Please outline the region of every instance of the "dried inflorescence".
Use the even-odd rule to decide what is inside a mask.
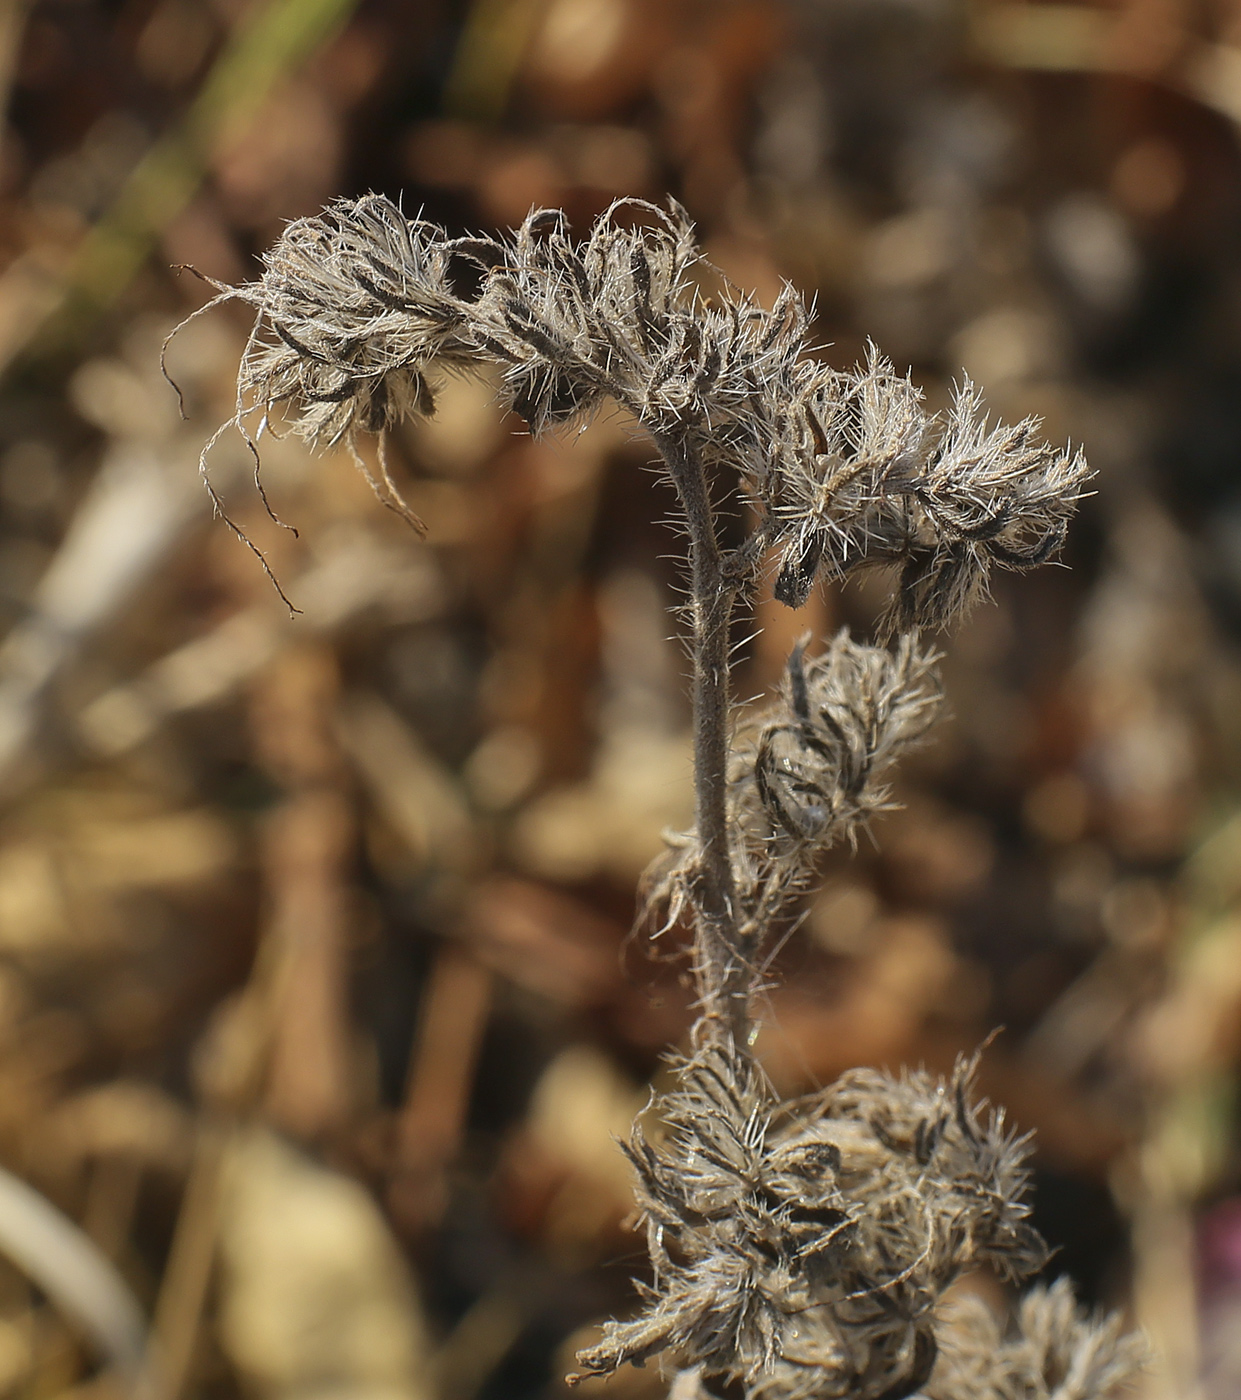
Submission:
[[[938,715],[942,700],[934,652],[920,647],[915,636],[905,635],[893,651],[856,642],[842,629],[820,657],[806,658],[806,638],[793,649],[776,703],[744,726],[735,746],[731,790],[732,812],[747,889],[783,895],[803,888],[814,873],[819,856],[842,839],[856,844],[857,833],[871,817],[893,806],[887,779],[900,756],[921,742]]]
[[[1008,1329],[988,1304],[974,1294],[954,1298],[942,1311],[939,1360],[923,1393],[926,1400],[1120,1400],[1140,1372],[1146,1359],[1145,1348],[1136,1336],[1123,1333],[1119,1318],[1092,1318],[1076,1307],[1069,1281],[1063,1277],[1049,1288],[1033,1288],[1022,1300]]]
[[[637,1196],[656,1277],[642,1314],[631,1322],[607,1324],[602,1343],[578,1356],[586,1373],[603,1373],[663,1351],[723,1381],[740,1381],[748,1398],[884,1400],[911,1394],[928,1381],[936,1358],[935,1307],[942,1292],[966,1270],[989,1264],[1010,1278],[1024,1277],[1043,1263],[1046,1251],[1027,1220],[1025,1141],[1006,1131],[1002,1113],[989,1114],[969,1100],[975,1060],[961,1060],[947,1082],[922,1073],[895,1078],[876,1071],[856,1071],[814,1098],[781,1105],[744,1054],[716,1043],[681,1065],[679,1085],[662,1104],[663,1136],[653,1141],[637,1126],[627,1149],[638,1174]]]
[[[227,292],[256,308],[256,325],[243,359],[239,387],[245,398],[268,414],[282,409],[298,432],[314,445],[331,445],[359,430],[377,433],[409,415],[432,411],[432,399],[422,372],[429,364],[465,358],[469,351],[459,334],[464,322],[450,279],[450,246],[438,227],[407,218],[388,200],[372,197],[352,203],[342,202],[317,217],[295,220],[264,258],[264,273],[258,281]]]
[[[907,633],[893,650],[856,642],[842,629],[819,657],[806,657],[807,638],[794,647],[775,703],[746,720],[734,739],[729,776],[728,813],[737,898],[748,927],[770,928],[813,880],[822,854],[841,841],[853,842],[871,818],[893,806],[888,780],[898,758],[921,742],[940,712],[942,697],[934,653]],[[699,855],[693,832],[669,836],[669,853],[654,864],[646,879],[645,916],[672,923],[690,906]]]
[[[818,368],[806,374],[796,407],[785,416],[782,448],[762,498],[768,503],[770,532],[784,551],[775,596],[795,607],[803,602],[818,576],[845,577],[862,565],[885,561],[898,565],[901,573],[886,617],[889,630],[944,626],[960,617],[985,589],[993,564],[1024,570],[1055,555],[1090,474],[1082,453],[1066,453],[1039,440],[1037,419],[989,429],[976,388],[965,380],[950,411],[943,419],[926,414],[919,391],[872,350],[867,366],[851,375]]]
[[[835,371],[809,355],[806,308],[788,285],[769,311],[736,290],[708,302],[699,292],[694,232],[682,209],[621,200],[602,216],[584,242],[573,240],[559,211],[535,211],[511,238],[453,238],[433,223],[407,218],[393,202],[374,194],[293,222],[266,256],[260,280],[219,292],[255,307],[256,323],[239,372],[238,427],[259,414],[257,436],[280,417],[315,444],[333,444],[433,409],[426,371],[487,363],[500,367],[508,401],[536,432],[586,417],[611,397],[659,440],[673,433],[707,468],[725,467],[758,507],[763,522],[755,543],[774,542],[782,556],[776,596],[797,607],[820,576],[842,577],[871,562],[901,569],[889,622],[897,629],[949,623],[983,591],[992,564],[1024,569],[1055,553],[1088,473],[1083,459],[1038,442],[1036,421],[988,431],[976,392],[967,383],[944,421],[925,413],[917,390],[876,355],[854,372]]]

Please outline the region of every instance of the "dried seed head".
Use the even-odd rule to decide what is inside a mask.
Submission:
[[[742,1383],[748,1399],[805,1400],[828,1395],[864,1400],[911,1393],[928,1380],[936,1354],[934,1307],[941,1292],[964,1271],[989,1261],[1015,1277],[1036,1269],[1046,1256],[1024,1204],[1026,1140],[1006,1133],[1001,1115],[987,1115],[968,1101],[975,1060],[962,1060],[948,1082],[922,1074],[895,1079],[877,1072],[856,1073],[814,1098],[780,1106],[749,1060],[729,1045],[713,1044],[682,1064],[680,1085],[661,1105],[666,1135],[654,1142],[637,1126],[629,1146],[654,1275],[643,1313],[632,1322],[607,1324],[603,1342],[578,1357],[586,1373],[600,1374],[668,1350],[682,1366],[702,1366],[708,1375]]]
[[[890,805],[886,779],[897,757],[922,740],[939,712],[942,697],[934,652],[921,649],[914,635],[903,635],[894,651],[855,642],[842,629],[819,658],[805,658],[806,637],[791,653],[777,704],[759,716],[739,737],[735,752],[734,810],[749,843],[767,860],[784,859],[810,865],[820,852],[842,839],[855,839],[858,826]]]
[[[462,310],[449,278],[450,250],[440,228],[405,217],[396,204],[375,194],[357,201],[339,201],[320,216],[295,220],[264,258],[264,273],[258,282],[236,289],[235,295],[257,308],[257,322],[241,366],[238,390],[267,416],[278,410],[314,445],[331,445],[358,431],[377,433],[412,415],[431,413],[434,407],[422,372],[429,364],[461,358]]]
[[[1049,1288],[1034,1288],[1022,1299],[1012,1326],[1006,1330],[992,1309],[980,1298],[968,1294],[953,1300],[941,1310],[939,1361],[923,1393],[926,1400],[1121,1400],[1140,1373],[1145,1361],[1146,1350],[1138,1336],[1122,1334],[1119,1318],[1091,1317],[1076,1307],[1068,1279],[1061,1278]]]
[[[809,358],[807,309],[788,285],[769,311],[731,287],[710,304],[698,293],[693,228],[679,205],[665,211],[642,201],[617,201],[578,242],[559,211],[535,210],[510,237],[456,238],[370,194],[292,223],[266,256],[259,281],[219,292],[253,305],[258,317],[239,372],[237,426],[258,411],[263,426],[282,415],[314,445],[347,441],[433,409],[424,373],[434,364],[456,369],[483,362],[499,365],[509,402],[536,433],[587,417],[611,397],[657,438],[673,435],[709,468],[731,472],[764,518],[760,536],[782,550],[776,597],[798,607],[820,576],[842,577],[869,563],[896,564],[901,574],[887,618],[892,631],[952,622],[985,589],[992,566],[1028,568],[1056,552],[1089,472],[1082,458],[1037,442],[1035,421],[989,430],[975,389],[966,382],[943,421],[926,415],[918,391],[875,353],[859,370],[844,374]]]
[[[869,1204],[892,1190],[892,1161],[901,1163],[909,1188],[920,1191],[919,1181],[932,1188],[915,1209],[925,1214],[934,1243],[927,1266],[942,1291],[961,1260],[988,1265],[1004,1276],[1017,1280],[1037,1270],[1046,1261],[1046,1249],[1028,1221],[1026,1160],[1030,1140],[1006,1130],[1004,1110],[987,1111],[987,1103],[973,1103],[971,1091],[979,1057],[961,1058],[946,1082],[919,1070],[894,1076],[875,1069],[850,1070],[825,1091],[786,1110],[795,1118],[806,1110],[829,1122],[864,1123],[869,1144],[855,1153],[861,1176],[849,1182],[850,1192]],[[889,1156],[881,1171],[867,1164],[877,1142]]]
[[[747,924],[757,929],[770,928],[789,902],[812,881],[821,855],[842,840],[853,841],[871,817],[893,806],[887,781],[898,758],[921,742],[940,712],[942,697],[934,652],[922,649],[914,635],[903,636],[894,650],[854,642],[843,629],[819,658],[805,658],[805,639],[792,651],[777,701],[741,727],[733,748],[728,799],[736,885]],[[694,833],[671,837],[669,852],[648,871],[644,893],[645,914],[659,910],[673,923],[684,908],[699,857]]]
[[[873,351],[867,364],[852,375],[803,365],[795,395],[783,419],[782,450],[762,493],[770,505],[769,529],[784,544],[776,597],[798,607],[819,575],[843,578],[862,565],[889,562],[901,566],[900,580],[886,619],[890,630],[944,626],[956,620],[985,590],[992,565],[1023,569],[1044,562],[1058,551],[1089,474],[1083,455],[1054,448],[1038,440],[1039,421],[1030,418],[1013,427],[988,427],[977,389],[966,379],[944,419],[927,416],[915,387]]]

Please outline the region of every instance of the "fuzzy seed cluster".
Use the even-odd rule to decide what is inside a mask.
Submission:
[[[843,629],[818,658],[806,658],[806,638],[793,649],[776,703],[744,728],[735,747],[732,795],[735,828],[741,839],[740,865],[746,873],[750,903],[764,908],[807,885],[823,852],[843,839],[855,843],[858,832],[871,817],[892,806],[887,778],[900,757],[923,740],[941,710],[942,697],[934,652],[920,646],[915,636],[904,634],[894,650],[858,643]]]
[[[818,1397],[882,1400],[911,1395],[930,1380],[938,1354],[934,1312],[942,1292],[964,1272],[987,1265],[1016,1280],[1044,1263],[1046,1249],[1028,1222],[1026,1140],[1006,1131],[1002,1113],[988,1113],[969,1098],[975,1060],[961,1060],[950,1079],[857,1070],[815,1097],[781,1105],[749,1059],[717,1043],[701,1050],[681,1067],[679,1085],[660,1106],[663,1134],[654,1138],[637,1126],[628,1146],[654,1274],[642,1313],[632,1321],[608,1324],[600,1344],[578,1356],[585,1374],[602,1374],[666,1351],[686,1365],[700,1365],[720,1383],[740,1383],[748,1399],[814,1400]]]
[[[906,633],[892,649],[856,642],[844,629],[819,657],[806,657],[806,638],[793,649],[776,701],[741,725],[732,749],[728,802],[736,896],[747,928],[768,929],[786,912],[790,902],[813,883],[821,855],[841,841],[853,842],[872,817],[893,807],[888,779],[901,756],[922,742],[943,707],[935,654]],[[644,884],[644,920],[670,928],[690,908],[699,855],[694,832],[668,835],[668,851],[652,865]]]
[[[709,466],[730,472],[762,516],[762,540],[781,554],[776,596],[798,607],[820,577],[844,577],[865,564],[891,564],[899,571],[888,623],[893,630],[948,624],[985,590],[991,567],[1026,568],[1055,554],[1089,473],[1083,457],[1041,443],[1034,419],[1012,427],[987,427],[976,391],[966,383],[943,420],[927,413],[916,388],[876,354],[852,373],[832,369],[810,354],[807,309],[787,284],[770,310],[740,292],[704,299],[699,253],[685,212],[630,200],[612,206],[583,241],[573,239],[559,211],[535,211],[509,238],[457,238],[371,194],[292,223],[266,256],[261,278],[219,294],[252,305],[257,319],[240,368],[237,425],[255,437],[285,421],[314,444],[332,444],[433,410],[426,372],[484,363],[499,366],[508,403],[536,433],[587,417],[611,398],[656,437],[676,431]]]
[[[990,1306],[976,1295],[964,1294],[942,1309],[939,1361],[923,1393],[924,1400],[1116,1400],[1133,1393],[1132,1386],[1147,1361],[1147,1350],[1138,1336],[1123,1333],[1119,1317],[1091,1317],[1076,1306],[1069,1280],[1063,1277],[1048,1288],[1032,1288],[1020,1302],[1011,1325],[1006,1327]]]

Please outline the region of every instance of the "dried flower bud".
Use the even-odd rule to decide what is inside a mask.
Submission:
[[[806,638],[791,653],[778,702],[739,737],[735,755],[734,806],[737,817],[767,859],[795,856],[806,864],[839,839],[855,839],[857,827],[890,804],[886,776],[899,755],[922,740],[938,713],[942,699],[933,652],[920,650],[915,636],[903,635],[895,651],[854,642],[842,629],[820,658],[805,659]]]

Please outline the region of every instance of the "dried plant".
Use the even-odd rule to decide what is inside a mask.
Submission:
[[[1022,1300],[1011,1328],[1006,1330],[992,1309],[978,1297],[966,1294],[945,1306],[940,1331],[941,1363],[925,1392],[926,1400],[1059,1400],[1086,1400],[1118,1393],[1146,1361],[1145,1349],[1137,1337],[1122,1335],[1118,1318],[1091,1318],[1076,1308],[1068,1281],[1062,1278],[1049,1288],[1035,1287]]]
[[[1113,1326],[1082,1323],[1064,1287],[1028,1298],[1013,1342],[966,1310],[947,1320],[940,1300],[961,1273],[985,1265],[1016,1281],[1040,1267],[1046,1251],[1027,1221],[1025,1143],[969,1099],[975,1060],[960,1062],[949,1081],[855,1070],[812,1099],[781,1104],[750,1057],[750,1003],[768,942],[813,880],[819,855],[889,805],[888,772],[900,753],[923,738],[939,707],[935,659],[917,634],[952,622],[985,592],[991,567],[1026,569],[1055,554],[1089,473],[1082,457],[1039,442],[1036,422],[989,428],[968,382],[942,418],[926,413],[917,389],[876,354],[847,374],[814,358],[803,302],[788,285],[769,311],[735,290],[707,299],[691,225],[682,210],[623,200],[576,243],[559,212],[535,211],[511,237],[453,237],[373,194],[290,224],[255,283],[217,290],[257,312],[239,373],[236,425],[252,446],[282,421],[316,445],[380,435],[380,497],[409,515],[384,465],[383,436],[400,418],[434,411],[428,370],[498,366],[508,403],[536,433],[586,419],[606,401],[617,402],[651,438],[678,496],[688,536],[688,641],[693,664],[695,827],[676,838],[647,881],[647,910],[691,925],[700,1014],[674,1089],[657,1104],[661,1133],[636,1126],[629,1146],[654,1274],[637,1319],[608,1325],[602,1341],[579,1358],[586,1374],[659,1355],[770,1400],[1003,1397],[1107,1397],[1133,1372],[1134,1351]],[[731,623],[774,559],[776,598],[797,608],[821,578],[842,578],[869,564],[896,571],[882,633],[895,647],[861,644],[842,632],[816,657],[800,642],[772,707],[738,722],[730,699]],[[718,528],[722,504],[740,494],[757,523],[738,545],[725,547]]]
[[[920,1073],[897,1080],[878,1071],[856,1070],[813,1099],[778,1104],[752,1064],[733,1046],[709,1045],[681,1066],[680,1084],[663,1105],[665,1139],[653,1145],[639,1126],[629,1144],[656,1277],[647,1312],[634,1322],[608,1324],[602,1343],[578,1358],[589,1372],[605,1373],[664,1350],[705,1361],[722,1379],[742,1381],[748,1396],[848,1396],[863,1400],[909,1393],[928,1379],[937,1355],[933,1310],[942,1292],[965,1271],[987,1263],[1014,1278],[1042,1265],[1046,1252],[1026,1220],[1024,1142],[1005,1131],[1002,1112],[985,1119],[967,1098],[975,1061],[961,1061],[947,1084]]]
[[[852,842],[869,817],[892,806],[883,778],[900,754],[920,741],[938,714],[940,698],[935,653],[921,649],[913,633],[902,636],[894,652],[854,642],[843,630],[819,658],[806,660],[807,638],[792,650],[776,704],[737,726],[730,758],[727,816],[732,835],[733,878],[742,937],[757,948],[792,900],[813,882],[819,856],[842,838]],[[647,873],[645,896],[647,911],[663,910],[664,923],[675,923],[691,906],[697,855],[693,834],[672,839],[667,855]]]

